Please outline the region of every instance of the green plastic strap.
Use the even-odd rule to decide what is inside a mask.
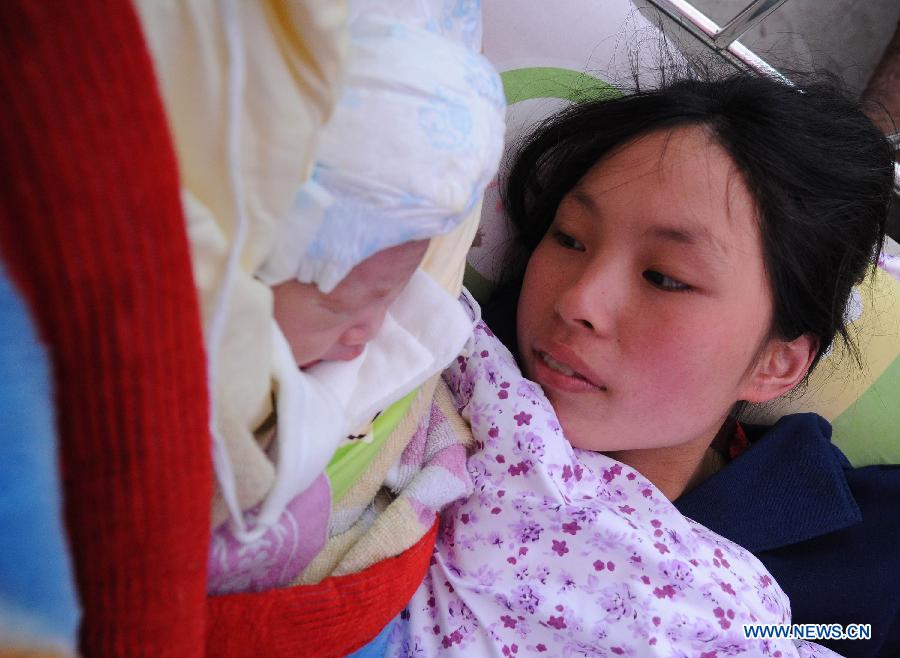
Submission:
[[[325,472],[331,484],[333,505],[338,503],[357,481],[378,453],[387,437],[391,434],[405,416],[418,392],[418,388],[383,411],[374,421],[372,429],[373,439],[369,442],[360,441],[343,446],[337,450]]]

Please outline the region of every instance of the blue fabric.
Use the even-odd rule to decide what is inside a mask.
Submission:
[[[355,652],[345,658],[382,658],[385,654],[390,633],[397,620],[395,619],[388,623],[382,631],[369,643]]]
[[[674,502],[681,512],[750,550],[762,561],[790,598],[794,623],[872,623],[872,640],[820,642],[847,658],[900,655],[900,466],[872,466],[855,470],[831,440],[831,426],[816,414],[799,414],[785,417],[771,428],[747,427],[750,448],[709,479]]]
[[[64,537],[51,381],[47,355],[36,335],[27,309],[0,266],[0,424],[0,636],[42,647],[50,643],[74,652],[79,615],[70,560]]]

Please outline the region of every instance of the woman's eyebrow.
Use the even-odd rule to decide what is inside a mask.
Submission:
[[[720,260],[725,258],[729,251],[727,245],[717,238],[708,227],[700,225],[660,224],[655,224],[646,228],[643,232],[643,236],[661,241],[675,243],[688,246],[699,247],[704,252]]]
[[[641,237],[692,247],[700,256],[711,259],[717,264],[725,264],[730,251],[726,243],[721,240],[707,226],[686,221],[680,221],[676,219],[671,222],[649,224],[641,233]],[[595,217],[602,217],[602,212],[592,195],[576,186],[569,193],[571,200],[579,204]]]
[[[709,247],[702,250],[719,259],[723,259],[729,251],[727,245],[717,238],[707,226],[684,223],[660,224],[649,226],[642,232],[642,236],[652,238],[666,242],[672,242],[688,246]],[[602,215],[599,207],[591,195],[575,186],[570,193],[571,199],[594,215]]]
[[[568,196],[570,196],[572,200],[576,202],[583,207],[593,213],[598,213],[599,209],[591,195],[576,186],[569,192]]]

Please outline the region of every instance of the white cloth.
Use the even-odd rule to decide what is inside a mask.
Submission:
[[[242,530],[235,522],[234,535],[244,543],[255,540],[277,521],[287,504],[308,487],[324,470],[342,438],[361,425],[371,420],[375,414],[422,384],[426,379],[440,371],[456,356],[471,335],[472,323],[455,299],[425,273],[417,270],[404,290],[391,307],[379,332],[360,356],[349,362],[332,361],[320,363],[306,371],[300,371],[284,336],[273,321],[273,347],[276,358],[276,373],[280,383],[277,398],[278,427],[275,482],[263,502],[254,527]],[[236,497],[235,482],[224,477],[216,464],[224,497]]]
[[[454,22],[466,25],[465,35],[480,34],[480,7],[474,2],[456,15],[427,16],[436,9],[423,4],[420,14],[403,17],[369,3],[357,3],[351,18],[352,49],[344,94],[323,132],[312,177],[300,190],[286,221],[281,223],[274,251],[256,274],[269,286],[292,278],[317,284],[321,291],[330,292],[356,264],[381,250],[413,240],[425,239],[448,232],[460,223],[479,202],[499,163],[505,128],[505,100],[499,75],[488,61],[465,43],[461,30],[453,31]]]

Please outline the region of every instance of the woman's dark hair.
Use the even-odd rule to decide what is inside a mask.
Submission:
[[[771,334],[789,340],[809,332],[820,340],[814,364],[840,334],[858,362],[858,351],[845,323],[844,312],[853,286],[862,280],[882,245],[893,180],[893,155],[890,145],[861,110],[860,103],[841,90],[833,79],[821,77],[792,86],[761,74],[741,73],[715,79],[686,79],[611,99],[574,104],[544,122],[527,138],[508,174],[504,194],[506,208],[525,250],[531,254],[550,226],[561,200],[592,167],[616,149],[647,132],[702,125],[731,156],[756,203],[766,269],[775,302]]]

